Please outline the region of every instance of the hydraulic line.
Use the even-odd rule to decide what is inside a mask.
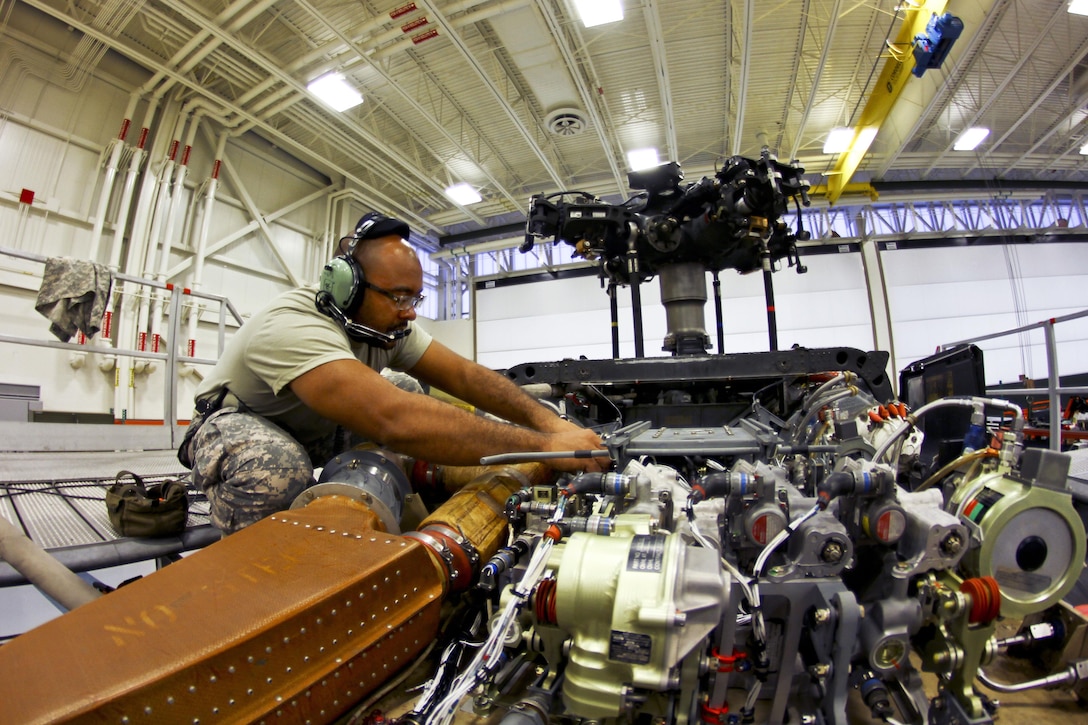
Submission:
[[[998,452],[989,448],[985,448],[966,453],[948,463],[933,474],[914,490],[917,492],[925,490],[945,477],[953,471],[963,465],[970,463],[974,463],[986,457],[996,457]]]
[[[954,406],[974,407],[978,405],[989,405],[1014,411],[1017,420],[1022,419],[1022,410],[1019,405],[1005,400],[982,397],[969,397],[965,398],[944,398],[933,401],[919,408],[907,418],[909,424],[899,428],[886,439],[875,452],[872,458],[874,462],[879,462],[896,441],[903,436],[913,428],[918,418],[936,408]]]
[[[860,391],[856,386],[850,385],[847,388],[833,392],[827,395],[825,400],[819,401],[818,405],[814,402],[796,428],[795,440],[799,440],[808,426],[824,407],[844,398],[856,396]]]
[[[810,398],[810,403],[809,407],[812,407],[822,394],[839,383],[844,382],[848,384],[857,379],[857,375],[848,371],[838,373],[818,387],[812,394]]]
[[[480,461],[481,465],[486,466],[513,463],[530,462],[566,458],[583,458],[606,457],[610,456],[610,452],[606,450],[591,449],[593,450],[560,451],[540,451],[514,452],[483,457]]]
[[[1063,670],[1045,677],[1021,683],[1013,684],[1000,683],[992,679],[980,669],[977,674],[978,679],[989,688],[999,693],[1015,693],[1033,689],[1054,687],[1064,685],[1072,685],[1088,677],[1088,659],[1080,659],[1072,662]]]

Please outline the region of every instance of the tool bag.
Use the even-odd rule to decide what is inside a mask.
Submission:
[[[107,489],[105,500],[111,525],[121,535],[127,537],[160,537],[180,534],[185,529],[188,512],[188,493],[186,483],[178,480],[168,480],[146,487],[141,477],[129,471],[119,471],[114,484]],[[130,476],[132,481],[122,480]]]

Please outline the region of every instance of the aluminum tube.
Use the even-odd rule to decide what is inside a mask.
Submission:
[[[581,458],[606,457],[610,455],[609,450],[588,449],[586,450],[556,451],[541,451],[513,452],[482,457],[479,463],[483,466],[549,460],[564,458]]]
[[[0,557],[18,571],[41,591],[56,601],[67,610],[72,610],[101,596],[100,592],[60,563],[27,537],[4,517],[0,517]]]
[[[1000,693],[1015,693],[1033,689],[1048,688],[1077,682],[1076,669],[1071,666],[1060,672],[1038,679],[1020,683],[1012,684],[1001,683],[993,680],[980,669],[977,674],[977,678],[988,688]]]
[[[202,548],[221,539],[221,533],[210,525],[188,529],[179,536],[150,539],[127,538],[83,546],[70,547],[45,554],[70,572],[80,572],[150,560],[160,557]],[[23,585],[31,582],[20,569],[5,561],[0,563],[0,587]]]

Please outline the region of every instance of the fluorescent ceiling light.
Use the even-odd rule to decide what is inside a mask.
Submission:
[[[988,128],[980,127],[969,127],[962,132],[954,143],[953,150],[960,151],[970,151],[975,149],[988,135],[990,131]]]
[[[830,131],[823,147],[823,152],[829,154],[834,154],[846,151],[850,146],[854,137],[854,129],[847,127],[835,127]]]
[[[644,149],[636,149],[628,152],[627,157],[628,165],[631,171],[637,171],[658,166],[660,162],[657,150],[654,148],[646,148]]]
[[[446,195],[458,205],[465,206],[479,202],[483,199],[476,189],[464,182],[461,182],[450,186],[445,189]]]
[[[576,8],[585,27],[592,27],[624,19],[621,0],[574,0]]]
[[[859,130],[856,141],[851,146],[866,149],[869,147],[877,134],[878,128],[873,126],[869,126]]]
[[[1088,16],[1088,0],[1070,0],[1068,7],[1068,12],[1074,14]]]
[[[309,83],[307,87],[314,95],[337,111],[343,111],[358,105],[363,102],[363,97],[354,88],[349,85],[341,74],[334,72],[320,77]]]
[[[1080,148],[1080,155],[1083,155],[1088,156],[1088,144],[1086,144]]]
[[[834,154],[846,152],[856,147],[864,151],[871,144],[877,133],[878,129],[872,126],[868,126],[857,130],[849,127],[835,127],[829,133],[823,148],[824,153]]]

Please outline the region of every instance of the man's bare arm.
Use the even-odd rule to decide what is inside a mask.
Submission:
[[[525,393],[515,384],[505,376],[464,358],[435,340],[414,367],[409,372],[420,379],[464,401],[498,417],[544,432],[559,432],[569,429],[572,425]]]
[[[309,407],[319,414],[392,450],[435,463],[450,465],[477,465],[481,457],[515,451],[550,451],[581,450],[600,447],[599,438],[591,431],[574,427],[555,433],[544,433],[525,427],[496,422],[477,416],[428,396],[403,391],[360,362],[352,360],[338,360],[320,366],[296,378],[290,385],[291,389]],[[548,463],[561,470],[595,470],[606,465],[607,459],[559,459]]]

